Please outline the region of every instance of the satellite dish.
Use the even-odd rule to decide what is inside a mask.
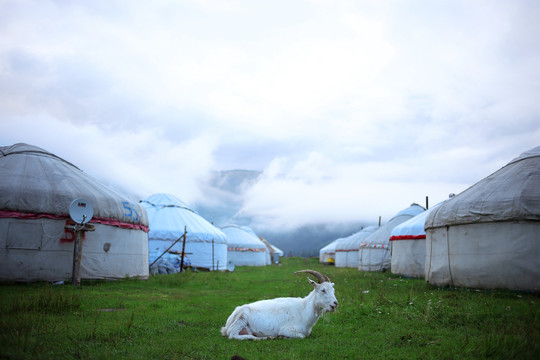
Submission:
[[[70,205],[69,210],[69,214],[72,220],[79,224],[84,224],[90,221],[93,215],[93,208],[91,204],[87,200],[83,199],[74,199]]]

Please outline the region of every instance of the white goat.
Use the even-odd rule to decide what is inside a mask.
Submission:
[[[312,328],[324,312],[333,312],[338,305],[333,284],[328,277],[314,270],[302,270],[294,273],[308,273],[317,277],[318,283],[308,278],[314,289],[310,294],[303,298],[278,298],[267,300],[263,300],[237,307],[227,320],[225,327],[221,327],[221,334],[231,339],[246,340],[244,339],[259,340],[281,336],[289,338],[304,338],[310,335]]]

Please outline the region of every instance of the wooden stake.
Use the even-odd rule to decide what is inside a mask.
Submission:
[[[75,230],[74,247],[73,258],[72,281],[73,285],[80,286],[81,277],[81,273],[82,253],[84,232],[89,231],[95,231],[94,225],[89,224],[81,225],[66,225],[65,228]]]
[[[152,262],[149,266],[150,267],[153,265],[165,254],[179,241],[183,238],[184,238],[184,243],[185,241],[186,231],[185,233],[171,244],[165,251]]]
[[[185,245],[187,234],[187,228],[185,225],[185,229],[183,237],[184,237],[183,242],[182,248],[181,261],[180,272],[184,271],[183,270],[183,266],[185,253]]]
[[[82,256],[82,244],[83,246],[82,240],[83,234],[84,234],[82,230],[76,230],[75,233],[74,245],[73,260],[72,282],[74,286],[79,286],[80,282],[81,274],[80,275]]]

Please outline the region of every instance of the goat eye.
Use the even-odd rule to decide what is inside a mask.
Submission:
[[[321,292],[326,293],[326,290],[324,289],[321,290],[323,291]]]

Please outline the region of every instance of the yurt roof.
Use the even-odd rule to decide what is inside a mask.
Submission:
[[[417,204],[411,204],[411,206],[399,212],[391,218],[388,222],[384,224],[378,229],[365,238],[364,244],[370,245],[373,244],[387,244],[389,241],[391,231],[398,225],[411,218],[425,211],[424,208]]]
[[[2,176],[0,183],[0,211],[2,216],[33,218],[47,217],[52,218],[68,218],[69,206],[74,199],[85,198],[92,206],[94,211],[91,222],[124,227],[147,230],[148,219],[144,210],[137,204],[132,203],[118,191],[109,187],[87,174],[71,163],[37,146],[20,143],[10,146],[0,147],[0,172]]]
[[[284,252],[279,248],[272,244],[270,244],[272,247],[275,253],[279,254],[279,256],[283,256],[284,254]]]
[[[278,248],[274,245],[269,242],[264,238],[261,236],[257,236],[266,246],[268,248],[270,247],[272,251],[272,252],[276,253],[280,256],[283,256],[284,254],[282,250]]]
[[[378,230],[379,226],[368,226],[346,238],[336,244],[336,251],[343,250],[347,250],[358,249],[360,244],[362,243],[364,239],[374,232]]]
[[[191,209],[183,202],[172,194],[158,193],[150,196],[146,199],[141,201],[141,205],[145,208],[149,218],[150,226],[149,238],[157,240],[175,240],[183,235],[185,228],[187,231],[187,241],[204,242],[226,243],[226,238],[225,234]]]
[[[429,214],[425,225],[426,229],[459,224],[530,220],[536,221],[540,220],[540,146],[523,153],[511,161],[505,166],[449,200]]]
[[[244,226],[228,225],[224,225],[221,229],[227,237],[227,244],[231,247],[239,247],[259,249],[265,248],[266,250],[266,245],[259,239],[251,228]]]
[[[327,253],[331,253],[335,252],[336,246],[339,242],[344,240],[346,238],[339,238],[334,240],[325,246],[320,249],[320,254]]]
[[[443,203],[439,203],[429,209],[402,223],[393,228],[390,235],[390,241],[399,240],[418,240],[426,238],[425,228],[425,222],[428,216],[431,212]]]

